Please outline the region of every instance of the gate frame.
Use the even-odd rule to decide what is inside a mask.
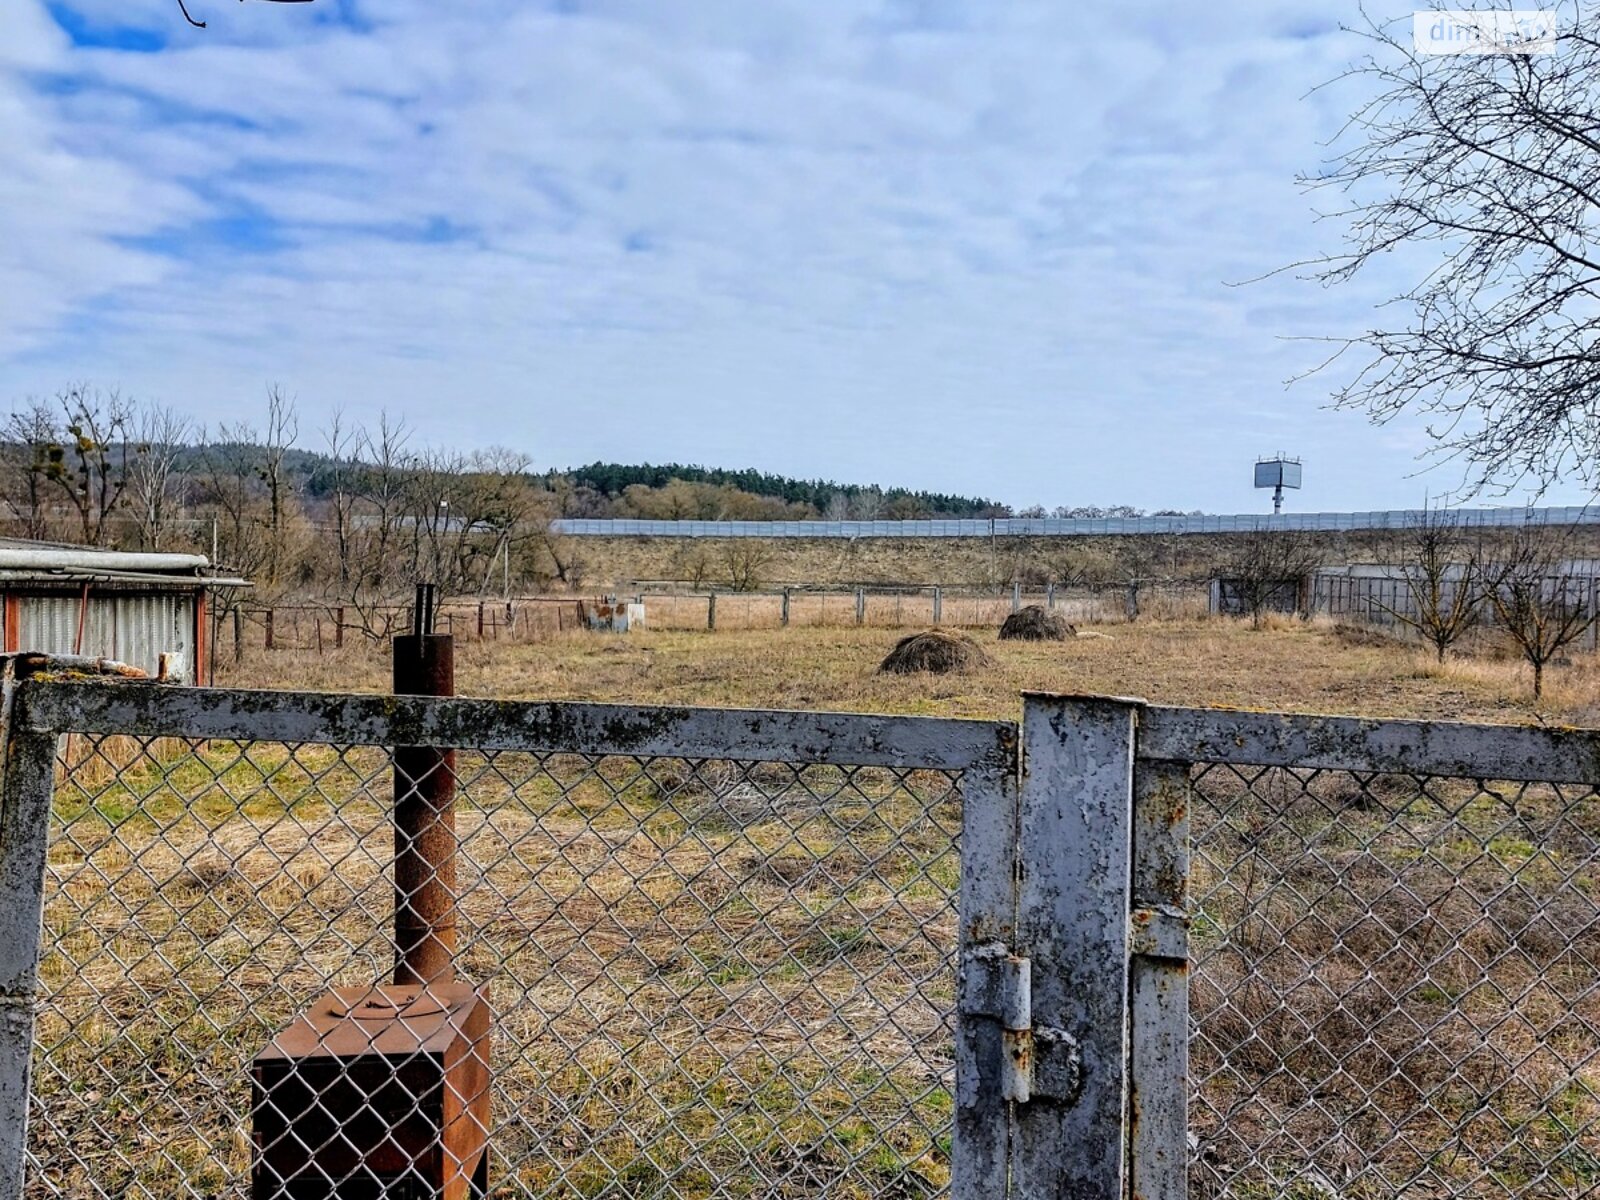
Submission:
[[[178,688],[141,680],[91,680],[76,672],[53,673],[36,655],[0,658],[0,1033],[0,1200],[21,1200],[27,1157],[27,1126],[50,816],[59,737],[72,734],[278,742],[343,746],[409,746],[699,759],[962,772],[963,839],[1008,828],[1004,819],[994,828],[967,814],[1014,811],[1018,737],[1013,723],[946,718],[777,710],[657,707],[408,696]],[[1008,922],[1009,878],[996,892],[995,920]],[[973,902],[981,907],[994,900],[978,887]],[[962,903],[967,901],[967,871],[962,871]],[[985,1128],[970,1118],[965,1124],[976,1134]],[[996,848],[1010,856],[1014,841]]]
[[[58,736],[73,733],[329,744],[552,751],[954,771],[963,772],[952,1200],[984,1197],[1181,1200],[1187,1189],[1187,809],[1193,763],[1427,775],[1554,783],[1600,783],[1600,730],[1364,719],[1166,707],[1115,697],[1025,694],[1022,723],[772,710],[698,709],[184,688],[48,674],[19,679],[16,657],[7,657],[0,688],[0,1200],[21,1197],[49,820]]]

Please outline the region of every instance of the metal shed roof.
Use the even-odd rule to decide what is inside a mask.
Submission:
[[[250,587],[248,579],[212,574],[208,558],[201,555],[152,552],[132,552],[0,538],[0,580],[13,583],[117,582],[217,587]]]

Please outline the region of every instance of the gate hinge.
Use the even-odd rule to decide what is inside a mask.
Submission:
[[[1021,1103],[1036,1098],[1070,1101],[1077,1096],[1080,1079],[1078,1041],[1063,1029],[1033,1026],[1031,1006],[1031,964],[1029,958],[1013,954],[1003,944],[995,943],[969,950],[962,959],[959,1012],[962,1017],[994,1020],[1001,1030],[1001,1061],[997,1072],[1003,1100]]]

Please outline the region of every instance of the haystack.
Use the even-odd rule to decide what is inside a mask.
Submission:
[[[880,673],[908,674],[922,672],[941,674],[969,671],[987,666],[991,662],[979,645],[969,636],[937,630],[930,630],[903,637],[880,665]]]
[[[1076,637],[1076,629],[1061,616],[1038,605],[1028,605],[1007,616],[1000,629],[998,637],[1002,640],[1025,640],[1029,641],[1066,640]]]

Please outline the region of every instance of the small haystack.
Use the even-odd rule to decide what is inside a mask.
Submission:
[[[1038,605],[1028,605],[1007,616],[999,631],[1000,640],[1055,641],[1068,640],[1077,636],[1075,627],[1058,614]]]
[[[940,674],[964,672],[988,666],[991,662],[980,646],[969,636],[937,630],[928,630],[902,638],[879,667],[880,673],[907,674],[925,672]]]

